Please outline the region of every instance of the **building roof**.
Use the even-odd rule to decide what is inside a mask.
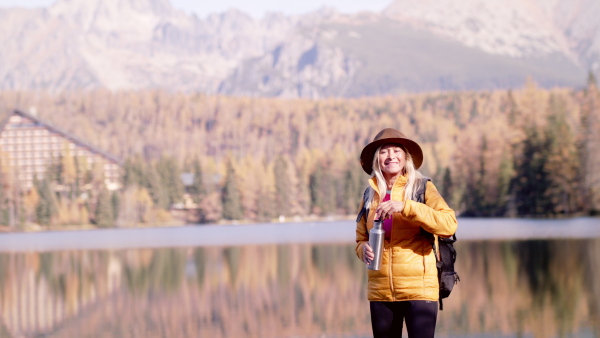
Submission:
[[[93,146],[77,137],[55,126],[48,122],[44,121],[38,117],[24,112],[16,109],[12,111],[12,113],[7,115],[1,120],[0,125],[0,133],[4,130],[9,121],[10,117],[17,115],[34,121],[44,127],[64,137],[69,140],[78,145],[86,148],[90,151],[107,159],[117,164],[122,165],[123,161],[115,156],[94,146]]]

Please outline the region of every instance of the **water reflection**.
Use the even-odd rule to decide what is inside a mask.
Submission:
[[[99,337],[177,337],[188,336],[217,337],[370,337],[365,268],[355,257],[353,245],[298,245],[286,245],[97,251],[80,251],[16,254],[0,254],[0,336]],[[600,317],[600,239],[587,240],[458,242],[459,259],[457,268],[462,281],[445,304],[445,310],[439,315],[438,336],[575,336],[585,333],[598,337]]]
[[[556,337],[589,335],[598,336],[600,332],[600,283],[600,239],[587,240],[519,241],[515,242],[471,242],[459,244],[461,282],[457,291],[445,304],[448,310],[443,313],[439,332],[458,334],[487,333],[495,333],[514,336]]]

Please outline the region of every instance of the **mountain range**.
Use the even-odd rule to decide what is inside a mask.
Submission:
[[[0,8],[0,89],[21,90],[64,90],[106,88],[111,90],[160,88],[168,90],[214,94],[294,98],[353,97],[439,90],[476,90],[520,87],[530,77],[543,87],[584,85],[588,71],[600,74],[600,4],[597,0],[394,0],[383,11],[343,14],[327,7],[304,15],[287,16],[280,13],[269,13],[259,20],[237,10],[212,14],[202,18],[175,9],[168,0],[59,0],[49,7],[36,9]]]

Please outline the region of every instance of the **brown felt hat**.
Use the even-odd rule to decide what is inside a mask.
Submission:
[[[381,146],[388,144],[399,144],[405,147],[412,157],[415,168],[416,170],[422,165],[423,159],[423,153],[421,147],[415,142],[407,138],[404,134],[397,130],[392,128],[386,128],[379,132],[375,137],[372,142],[367,145],[362,151],[360,157],[361,165],[364,171],[368,174],[372,174],[372,165],[375,151]]]

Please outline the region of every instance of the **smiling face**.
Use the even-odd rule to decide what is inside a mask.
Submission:
[[[406,162],[406,154],[400,146],[395,144],[388,144],[381,147],[379,151],[378,156],[379,166],[385,178],[389,179],[398,175],[399,174],[403,174]]]

